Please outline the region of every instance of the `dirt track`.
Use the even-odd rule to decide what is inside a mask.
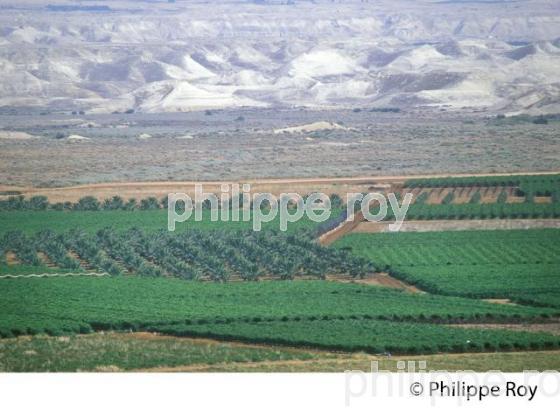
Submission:
[[[328,245],[334,242],[338,239],[352,231],[363,222],[364,218],[361,211],[355,214],[353,221],[345,221],[333,229],[320,236],[317,241],[322,245]]]
[[[425,292],[412,285],[404,282],[391,276],[388,273],[382,272],[372,274],[362,279],[356,278],[352,278],[348,276],[327,276],[327,280],[345,283],[355,283],[367,285],[379,286],[403,290],[413,293],[425,293]]]
[[[302,194],[306,194],[313,191],[320,191],[328,194],[333,193],[344,194],[348,192],[365,192],[383,184],[398,185],[411,178],[461,177],[476,176],[534,175],[543,175],[556,174],[560,171],[542,172],[505,173],[483,174],[443,174],[421,175],[377,176],[322,178],[249,179],[241,180],[205,181],[186,181],[122,182],[89,184],[55,188],[20,187],[5,185],[0,185],[0,191],[18,191],[27,197],[35,195],[46,195],[51,202],[66,201],[74,201],[86,195],[91,195],[102,199],[117,195],[126,198],[143,198],[149,196],[161,197],[171,192],[182,192],[194,195],[194,186],[199,183],[203,184],[204,192],[219,192],[221,184],[244,183],[251,183],[251,193],[268,192],[275,194],[286,192],[296,192]]]

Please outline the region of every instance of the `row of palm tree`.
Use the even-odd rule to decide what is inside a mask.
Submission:
[[[0,242],[0,249],[13,250],[24,263],[41,265],[37,252],[41,251],[57,266],[67,269],[82,270],[82,264],[89,268],[115,275],[126,273],[148,276],[172,276],[193,280],[203,279],[224,282],[234,278],[251,281],[267,277],[282,279],[305,277],[325,279],[328,274],[345,274],[355,277],[362,277],[374,268],[365,260],[351,255],[348,251],[324,247],[313,241],[311,236],[270,231],[258,232],[239,230],[190,230],[177,234],[161,231],[148,233],[136,228],[123,232],[105,228],[92,235],[79,230],[73,230],[60,234],[45,230],[32,237],[28,237],[21,232],[9,232]]]

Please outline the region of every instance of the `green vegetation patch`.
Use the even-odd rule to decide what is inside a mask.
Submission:
[[[307,360],[319,357],[327,358],[334,355],[327,353],[308,352],[292,349],[273,347],[255,347],[208,341],[201,341],[144,334],[128,334],[109,333],[105,334],[77,335],[57,337],[36,336],[32,338],[23,338],[0,340],[0,372],[58,372],[81,371],[127,371],[137,369],[201,365],[223,365],[237,363],[252,363],[289,360]]]
[[[230,280],[256,280],[262,277],[281,279],[292,279],[297,277],[324,278],[328,274],[345,274],[355,277],[364,275],[372,268],[368,262],[347,252],[323,247],[312,241],[310,235],[290,235],[271,230],[260,232],[248,230],[189,230],[175,235],[165,231],[147,232],[137,229],[122,232],[111,229],[103,229],[92,235],[80,230],[72,230],[61,234],[48,230],[32,236],[25,235],[20,231],[11,231],[0,238],[0,256],[10,250],[23,264],[39,269],[45,265],[39,256],[39,250],[50,263],[60,268],[77,272],[92,270],[113,275],[132,274],[143,276],[171,276],[192,280],[211,280],[224,282]],[[9,273],[10,267],[6,265],[7,261],[0,261],[0,266]]]
[[[560,218],[560,202],[548,203],[536,203],[532,202],[512,203],[497,202],[495,203],[464,203],[460,204],[446,203],[436,204],[414,203],[410,205],[406,216],[407,220],[455,220],[478,219],[535,219]],[[394,219],[393,215],[389,214],[388,217]]]
[[[548,229],[534,230],[472,231],[446,232],[401,232],[397,234],[351,234],[338,241],[336,247],[352,251],[357,255],[367,258],[380,270],[388,271],[392,275],[433,293],[480,298],[506,298],[517,302],[546,306],[560,307],[560,254],[558,250],[560,243],[560,230]]]
[[[410,354],[421,353],[517,350],[555,349],[560,347],[560,338],[546,333],[537,333],[459,328],[428,324],[401,323],[373,320],[329,320],[321,321],[254,323],[243,323],[227,324],[156,326],[157,330],[167,334],[186,336],[212,337],[227,340],[238,340],[255,343],[265,343],[317,347],[346,351],[362,351],[372,353]]]
[[[70,278],[24,278],[0,281],[0,335],[7,337],[26,334],[46,333],[53,335],[90,332],[94,330],[139,330],[162,324],[206,324],[281,321],[293,323],[300,321],[326,321],[334,319],[384,319],[447,322],[461,322],[503,320],[507,321],[540,319],[559,313],[556,309],[516,306],[498,305],[470,299],[424,294],[413,294],[380,287],[319,281],[273,281],[246,283],[203,283],[165,278],[123,277],[74,277]]]
[[[67,212],[45,211],[8,211],[0,212],[0,234],[16,230],[20,230],[27,234],[34,234],[44,230],[50,230],[60,233],[73,229],[77,229],[90,233],[94,233],[103,228],[110,228],[120,231],[125,231],[132,228],[137,228],[150,232],[167,228],[167,210],[152,210],[138,211],[108,210],[106,211],[75,211]],[[206,230],[211,229],[227,230],[234,229],[248,229],[252,228],[252,222],[235,222],[231,221],[225,222],[217,221],[213,223],[210,219],[210,211],[204,210],[203,215],[203,220],[198,222],[193,219],[177,225],[176,232],[183,232],[190,229]],[[262,225],[264,229],[278,226],[278,221]],[[300,227],[310,223],[305,217],[300,223]],[[295,224],[290,224],[289,227],[295,228]]]
[[[458,177],[426,178],[408,179],[404,185],[406,188],[451,187],[482,187],[499,186],[542,185],[548,185],[549,187],[557,189],[560,184],[560,174],[552,174],[548,175],[516,175],[494,176],[480,176]]]

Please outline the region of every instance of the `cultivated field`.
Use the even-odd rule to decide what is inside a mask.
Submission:
[[[417,180],[368,178],[342,181],[299,181],[301,190],[324,184],[334,192],[346,183],[360,192],[395,190],[400,197],[410,190],[416,196],[410,211],[412,222],[433,224],[435,232],[359,233],[368,223],[358,220],[347,227],[338,207],[328,222],[317,224],[304,219],[279,233],[277,219],[264,226],[263,232],[253,232],[249,222],[209,222],[207,209],[205,221],[181,223],[175,233],[166,232],[166,201],[141,195],[133,201],[113,196],[76,196],[73,201],[57,202],[51,196],[19,197],[11,193],[0,202],[0,323],[2,370],[86,370],[107,371],[152,369],[194,371],[336,371],[367,368],[368,361],[380,359],[388,368],[396,363],[386,355],[402,355],[428,361],[429,369],[460,369],[461,362],[475,370],[497,369],[521,371],[531,364],[540,369],[558,369],[560,291],[557,286],[560,262],[557,251],[560,241],[559,230],[555,228],[559,180],[558,175],[434,178]],[[53,359],[65,344],[79,350],[96,345],[83,361],[68,353],[58,360]],[[445,231],[440,228],[443,222],[477,224],[477,230]],[[547,220],[550,229],[536,229],[537,224]],[[84,190],[67,188],[73,195]]]
[[[351,234],[335,244],[342,249],[350,249],[356,254],[368,258],[377,265],[377,269],[389,272],[394,276],[425,290],[434,293],[479,298],[507,299],[537,305],[558,307],[560,302],[560,289],[557,285],[560,272],[560,255],[557,250],[560,245],[560,230],[549,230],[473,231],[411,233],[387,234]]]
[[[409,293],[380,287],[319,281],[272,281],[257,283],[208,284],[161,278],[132,278],[61,278],[4,280],[0,286],[2,315],[0,331],[4,337],[45,333],[53,335],[91,332],[95,330],[146,330],[176,335],[185,335],[298,346],[311,346],[350,351],[366,351],[374,353],[418,353],[511,350],[534,350],[560,347],[560,337],[539,333],[454,328],[432,323],[474,323],[488,321],[546,321],[557,316],[556,308],[502,305],[463,298]],[[33,301],[25,295],[34,294]]]
[[[0,0],[0,372],[317,372],[372,371],[372,361],[393,372],[424,361],[426,370],[521,372],[525,370],[560,370],[560,1],[556,0],[142,0],[16,0]],[[327,194],[332,204],[330,217],[318,223],[307,214],[282,230],[283,215],[272,216],[257,229],[259,219],[285,205],[290,216],[298,215],[297,201],[261,203],[256,194]],[[168,229],[168,214],[181,214],[190,203],[167,196],[173,193],[195,195],[200,184],[204,194],[232,194],[225,201],[201,200],[202,220],[178,222],[174,231]],[[249,204],[252,208],[233,221],[225,210],[233,205]],[[384,201],[366,202],[377,194],[389,199],[384,221],[371,223],[372,215],[385,213]],[[250,194],[238,192],[232,185],[250,184]],[[405,209],[406,217],[399,232],[393,231]],[[127,403],[144,395],[132,393]],[[362,194],[352,203],[348,194]]]

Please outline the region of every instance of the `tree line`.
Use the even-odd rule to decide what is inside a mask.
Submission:
[[[58,211],[93,211],[122,210],[126,211],[168,209],[168,197],[166,196],[159,198],[152,196],[138,200],[134,198],[125,199],[117,195],[101,200],[93,196],[85,196],[74,202],[70,201],[51,203],[45,195],[38,195],[27,198],[22,195],[9,196],[7,199],[0,200],[0,211],[26,210],[43,211],[49,210]],[[336,194],[332,194],[330,197],[332,208],[338,208],[342,206],[342,199]],[[238,201],[241,207],[244,203],[242,193],[239,197],[230,199],[227,204],[231,207],[233,201]],[[202,204],[203,209],[210,209],[211,204],[209,200],[204,200]],[[178,211],[184,210],[184,203],[180,200],[176,205]],[[265,202],[261,203],[263,207],[270,207],[270,203]],[[224,205],[218,200],[218,207],[220,208]]]

